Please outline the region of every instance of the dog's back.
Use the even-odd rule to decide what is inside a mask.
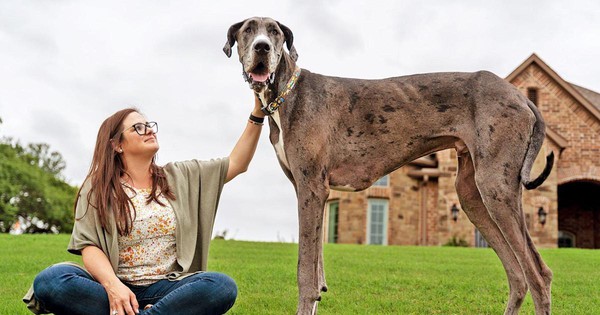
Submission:
[[[488,71],[469,73],[442,73],[422,74],[374,80],[355,79],[326,76],[303,70],[296,92],[283,108],[282,124],[293,130],[296,139],[309,139],[324,144],[321,152],[332,174],[330,183],[334,186],[350,185],[356,190],[367,188],[378,178],[421,156],[444,149],[455,147],[456,141],[487,143],[491,146],[502,137],[510,136],[525,139],[535,119],[534,115],[526,104],[527,100],[511,85]],[[482,145],[474,150],[492,150]],[[496,136],[496,130],[504,130],[503,134]],[[515,133],[507,136],[506,131]]]

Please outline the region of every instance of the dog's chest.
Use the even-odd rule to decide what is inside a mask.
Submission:
[[[289,169],[289,163],[288,163],[284,148],[283,131],[280,118],[278,110],[271,115],[279,131],[278,134],[278,138],[276,143],[273,143],[274,149],[275,147],[276,154],[279,160],[285,167]],[[264,94],[261,92],[260,98],[263,106],[267,106],[264,100],[266,99]]]
[[[281,124],[279,113],[280,112],[275,112],[272,116],[279,130],[279,133],[278,142],[274,144],[274,147],[277,155],[279,159],[285,166],[285,167],[289,169],[289,165],[286,156],[284,148],[283,131]]]

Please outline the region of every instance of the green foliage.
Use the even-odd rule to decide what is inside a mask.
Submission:
[[[462,247],[469,247],[469,245],[467,241],[466,240],[455,235],[450,238],[447,243],[446,242],[443,246]]]
[[[502,265],[492,249],[447,247],[377,246],[324,244],[325,269],[329,291],[322,294],[322,300],[319,304],[319,314],[502,314],[508,297],[508,285]],[[223,272],[235,279],[238,286],[238,299],[229,314],[294,314],[297,301],[296,270],[298,244],[249,242],[216,240],[211,243],[208,270]],[[64,235],[0,235],[0,262],[3,272],[0,278],[0,314],[30,315],[21,300],[37,273],[51,264],[67,260],[81,262],[80,256],[71,255],[65,250],[70,236]],[[557,314],[600,314],[598,299],[600,271],[597,266],[600,259],[600,251],[575,249],[541,249],[540,253],[554,273],[552,289],[553,312]],[[527,295],[520,314],[534,314],[534,308],[531,298]]]
[[[48,144],[42,143],[33,143],[28,145],[22,158],[26,160],[29,164],[37,166],[44,171],[48,173],[52,174],[57,177],[60,177],[60,173],[63,171],[66,166],[66,164],[59,153],[55,151],[50,153],[50,148]]]
[[[0,220],[7,231],[18,216],[27,217],[36,217],[49,224],[55,226],[62,232],[70,232],[73,223],[72,214],[72,207],[77,188],[66,183],[60,174],[65,167],[65,163],[60,153],[50,151],[49,145],[41,143],[37,144],[30,144],[24,147],[19,142],[15,142],[10,138],[1,138],[0,143]]]

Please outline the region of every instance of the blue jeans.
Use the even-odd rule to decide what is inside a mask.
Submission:
[[[177,281],[161,280],[148,286],[134,286],[126,284],[136,296],[140,309],[140,315],[178,314],[222,314],[228,311],[233,305],[237,296],[237,287],[233,279],[223,274],[211,272],[202,272]],[[38,274],[34,281],[35,297],[46,309],[58,315],[63,314],[91,314],[110,315],[110,307],[107,294],[103,286],[77,267],[65,265],[50,266]],[[154,304],[149,310],[141,310],[148,304]]]

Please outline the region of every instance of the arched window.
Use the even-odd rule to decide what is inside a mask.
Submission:
[[[561,248],[565,247],[566,248],[575,247],[576,243],[576,238],[574,234],[570,232],[566,231],[558,231],[558,247]]]

